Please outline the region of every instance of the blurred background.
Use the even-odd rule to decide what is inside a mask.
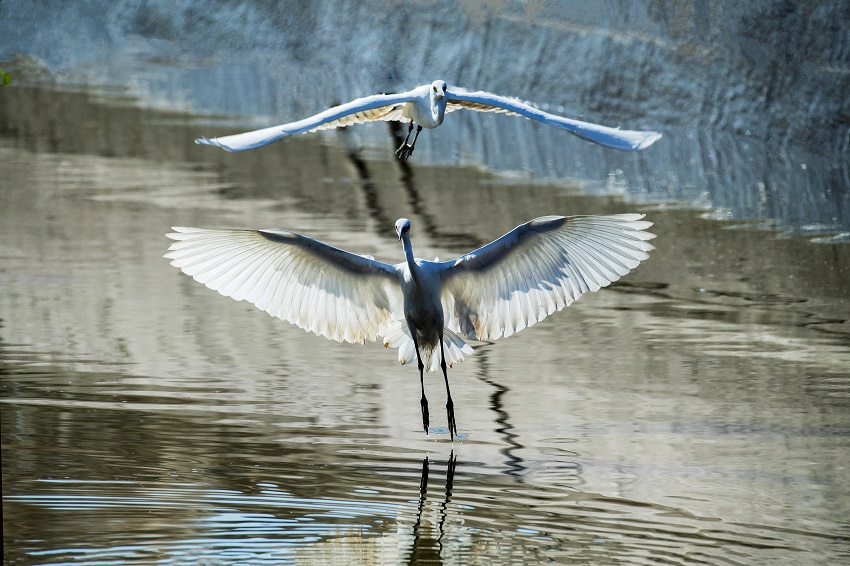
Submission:
[[[850,173],[850,5],[846,2],[585,1],[311,2],[150,0],[61,2],[0,0],[0,68],[12,81],[0,90],[0,409],[4,564],[374,564],[378,563],[837,564],[850,562]],[[655,225],[657,251],[632,274],[507,340],[482,345],[450,374],[460,438],[447,438],[442,377],[426,376],[433,428],[422,433],[416,372],[378,344],[361,347],[327,341],[198,285],[163,260],[170,226],[277,228],[294,230],[392,264],[403,257],[392,223],[408,216],[417,256],[447,259],[472,250],[537,215],[643,212]],[[295,137],[255,151],[233,154],[192,143],[200,135],[222,135],[294,120],[359,96],[407,89],[436,79],[526,100],[550,111],[610,126],[661,131],[664,137],[642,153],[613,152],[528,120],[470,112],[453,112],[439,129],[422,132],[410,162],[394,159],[403,129],[380,123]]]
[[[666,137],[650,154],[612,163],[608,153],[586,144],[565,142],[562,133],[527,122],[454,115],[441,130],[424,135],[416,155],[420,161],[444,165],[464,164],[540,178],[580,178],[587,190],[602,194],[623,193],[642,201],[678,202],[711,210],[720,217],[762,221],[778,229],[831,234],[850,231],[850,176],[847,156],[850,151],[850,7],[846,2],[755,1],[738,3],[670,0],[569,2],[504,0],[317,2],[291,5],[255,0],[229,2],[92,0],[80,3],[3,1],[0,56],[19,84],[50,84],[57,89],[94,88],[110,96],[128,97],[141,106],[196,114],[209,119],[197,132],[211,134],[283,123],[360,96],[404,90],[438,79],[463,87],[518,97],[551,111],[607,125],[662,131]],[[353,143],[387,152],[384,126],[352,129]]]

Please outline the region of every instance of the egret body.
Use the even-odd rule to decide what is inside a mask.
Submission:
[[[462,361],[473,350],[464,340],[493,341],[524,329],[577,300],[583,293],[596,291],[623,276],[648,257],[654,235],[646,231],[652,224],[636,213],[605,216],[545,216],[520,225],[498,239],[466,255],[444,262],[415,258],[410,241],[411,221],[401,218],[394,225],[406,259],[395,266],[346,251],[294,232],[278,230],[213,230],[177,227],[168,237],[174,240],[165,256],[177,268],[220,294],[251,303],[265,312],[329,339],[358,343],[382,338],[385,346],[398,348],[401,364],[417,361],[420,377],[422,422],[427,434],[429,425],[428,405],[424,391],[424,371],[442,370],[446,386],[448,426],[452,438],[457,430],[446,367]]]

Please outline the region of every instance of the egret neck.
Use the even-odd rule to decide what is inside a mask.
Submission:
[[[409,269],[414,279],[417,277],[417,267],[413,253],[409,235],[406,231],[402,236],[402,242],[406,260]]]

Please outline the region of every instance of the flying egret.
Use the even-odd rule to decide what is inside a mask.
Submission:
[[[464,108],[478,111],[504,113],[533,119],[565,130],[583,139],[611,148],[629,151],[642,150],[661,138],[661,134],[653,131],[632,131],[602,126],[558,116],[541,110],[517,99],[500,96],[482,91],[471,92],[457,87],[448,87],[445,81],[439,80],[402,93],[394,94],[380,94],[356,99],[301,120],[273,127],[211,139],[204,137],[196,139],[195,143],[217,146],[232,152],[248,150],[263,146],[292,135],[381,120],[390,121],[409,122],[407,136],[396,152],[398,158],[405,160],[412,154],[419,134],[423,128],[433,129],[443,124],[445,113]],[[415,124],[417,130],[412,142],[407,144]]]
[[[600,290],[638,266],[654,248],[648,241],[656,236],[646,231],[653,223],[642,220],[642,213],[604,216],[545,216],[525,223],[479,249],[449,261],[429,261],[415,258],[410,241],[411,221],[401,217],[394,226],[403,247],[405,261],[394,266],[343,250],[294,232],[279,230],[219,230],[179,227],[166,236],[174,240],[165,256],[173,265],[219,294],[248,302],[271,315],[338,342],[363,343],[383,337],[384,346],[397,348],[401,364],[417,362],[420,375],[421,408],[424,431],[429,432],[429,412],[424,390],[424,370],[436,371],[439,365],[445,378],[449,434],[453,438],[457,430],[446,368],[462,361],[473,349],[463,340],[491,341],[508,336],[543,320],[546,316],[571,304],[586,292]]]

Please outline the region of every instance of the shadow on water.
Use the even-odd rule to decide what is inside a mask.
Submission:
[[[406,198],[409,209],[418,230],[429,236],[432,241],[451,242],[455,245],[473,250],[487,242],[470,233],[447,230],[444,224],[439,221],[440,210],[444,205],[438,203],[436,212],[431,210],[434,200],[423,198],[423,191],[416,180],[416,168],[407,160],[394,159],[392,163],[397,167],[399,184]],[[359,151],[349,149],[345,154],[356,172],[358,185],[363,192],[366,206],[370,218],[376,221],[376,231],[379,236],[385,235],[387,227],[392,226],[396,219],[389,216],[386,207],[382,205],[382,195],[378,192],[376,183],[370,174],[368,162],[362,157]],[[393,146],[400,145],[404,140],[404,126],[397,122],[388,122]],[[391,196],[394,201],[397,195],[384,195],[384,197]],[[429,193],[428,186],[424,192]]]
[[[432,241],[446,242],[458,247],[464,247],[470,250],[478,248],[485,242],[469,233],[448,229],[445,223],[440,220],[440,212],[446,205],[437,201],[436,211],[432,211],[429,203],[434,203],[435,199],[423,199],[422,191],[414,175],[414,169],[407,161],[399,160],[398,165],[400,172],[400,181],[408,200],[409,206],[416,216],[416,220],[421,222],[423,232],[429,236]]]
[[[487,345],[481,345],[476,350],[479,362],[479,370],[477,374],[478,379],[490,386],[495,390],[490,396],[490,408],[497,416],[494,422],[499,426],[494,430],[503,437],[504,442],[507,446],[501,449],[506,458],[506,468],[505,473],[521,480],[526,469],[520,456],[514,453],[524,448],[519,441],[519,435],[514,432],[514,428],[509,421],[509,414],[504,408],[502,401],[503,396],[511,390],[489,377],[489,365]]]
[[[381,205],[379,193],[375,190],[376,188],[374,181],[370,178],[367,164],[356,151],[348,151],[346,154],[356,171],[359,185],[364,194],[366,207],[370,218],[376,222],[375,230],[379,236],[384,234],[388,226],[394,225],[395,219],[391,219]]]

